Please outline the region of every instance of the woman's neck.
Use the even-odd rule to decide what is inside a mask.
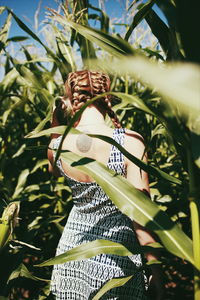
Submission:
[[[104,116],[103,115],[98,109],[93,106],[89,107],[87,107],[83,112],[81,116],[81,118],[76,128],[78,129],[80,126],[80,128],[82,127],[104,125],[106,125],[105,122]]]

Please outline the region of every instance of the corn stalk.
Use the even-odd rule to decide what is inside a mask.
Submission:
[[[200,298],[200,208],[198,188],[197,184],[197,180],[194,163],[193,163],[190,151],[189,150],[187,151],[188,157],[188,162],[189,184],[189,197],[191,217],[192,234],[193,240],[193,246],[194,268],[194,298],[195,300],[199,300]]]

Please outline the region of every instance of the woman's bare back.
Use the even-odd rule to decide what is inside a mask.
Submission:
[[[111,128],[103,124],[103,125],[92,128],[91,126],[77,127],[76,129],[80,130],[83,133],[77,134],[68,134],[63,143],[62,148],[64,150],[68,150],[73,152],[81,156],[82,156],[94,159],[106,165],[107,165],[109,159],[111,148],[110,144],[97,138],[93,138],[87,135],[87,133],[102,135],[109,136],[107,137],[113,138],[114,129]],[[93,180],[90,176],[75,168],[71,166],[64,162],[62,162],[62,166],[64,171],[68,176],[73,178],[78,181],[85,182],[92,182]],[[141,144],[142,138],[139,134],[133,131],[126,129],[125,136],[124,146],[127,150],[132,152],[131,149],[137,149],[137,144]],[[48,154],[49,160],[53,163],[53,151],[49,150]],[[53,138],[49,146],[52,149],[55,141]],[[128,161],[125,157],[125,167]],[[138,155],[136,152],[132,154]],[[57,176],[59,175],[57,172]]]

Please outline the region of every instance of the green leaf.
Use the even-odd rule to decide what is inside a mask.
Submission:
[[[68,126],[66,128],[63,134],[58,148],[56,152],[54,163],[55,165],[57,161],[61,152],[63,142],[65,138],[70,131],[71,129],[74,125],[76,121],[78,121],[81,116],[81,115],[86,108],[90,105],[96,100],[102,97],[103,94],[99,95],[101,96],[97,96],[86,102],[75,114],[71,119]]]
[[[29,87],[33,87],[39,90],[43,89],[43,82],[41,82],[41,79],[37,78],[39,77],[35,75],[28,67],[24,66],[24,64],[19,63],[19,61],[12,57],[8,54],[7,55],[10,59],[12,63],[16,69],[23,79],[27,86],[28,85]]]
[[[39,280],[49,282],[50,280],[43,279],[35,276],[31,274],[24,264],[23,263],[19,265],[18,268],[13,271],[10,276],[8,280],[8,282],[12,280],[20,277],[24,277],[37,281]]]
[[[13,69],[11,70],[5,75],[0,84],[0,93],[2,94],[8,89],[9,89],[14,82],[17,78],[19,75],[19,74],[16,69]]]
[[[132,24],[130,25],[128,30],[125,36],[125,40],[129,41],[128,40],[132,32],[135,28],[145,17],[149,12],[152,6],[153,6],[156,1],[157,0],[149,0],[148,2],[143,5],[142,6],[138,11],[134,17],[133,20]]]
[[[22,241],[16,240],[17,239],[13,240],[12,239],[12,243],[19,245],[25,246],[32,249],[37,250],[42,250],[40,248],[36,247],[33,245],[26,243]]]
[[[47,106],[50,103],[48,102],[53,102],[53,98],[52,96],[46,88],[45,90],[44,84],[39,77],[27,67],[22,64],[19,64],[17,60],[10,57],[11,60],[14,66],[21,76],[26,85],[27,85],[31,88],[33,88],[37,90],[37,94],[39,95],[42,102]]]
[[[4,6],[0,6],[0,14],[2,14],[6,9],[6,7]]]
[[[12,158],[15,158],[21,155],[24,151],[26,147],[26,144],[22,144],[21,146],[15,154],[13,154]]]
[[[155,167],[147,164],[133,155],[131,154],[127,151],[121,146],[111,138],[106,136],[93,134],[86,134],[92,137],[98,138],[107,142],[115,146],[116,147],[129,159],[143,170],[152,175],[157,177],[158,178],[162,178],[169,181],[180,185],[181,183],[182,182],[178,179],[174,177],[169,175],[163,171],[158,168]]]
[[[49,135],[55,133],[59,134],[63,134],[66,128],[66,126],[58,126],[54,127],[40,131],[36,132],[35,131],[31,132],[24,137],[26,138],[37,138],[45,135]]]
[[[90,18],[93,19],[99,20],[101,25],[101,30],[104,32],[108,33],[109,31],[109,18],[107,14],[102,9],[95,7],[90,4],[89,3],[89,8],[90,8],[97,11],[101,13],[101,14],[100,18],[99,15],[95,14],[91,14],[88,16],[89,20]]]
[[[51,110],[51,108],[50,108],[53,102],[51,103],[50,103],[47,109],[46,117],[38,124],[34,130],[24,137],[29,138],[35,137],[35,135],[42,130],[48,121],[50,121],[52,113]]]
[[[76,66],[73,55],[72,54],[72,50],[67,39],[66,38],[56,26],[52,26],[54,31],[56,35],[56,37],[58,49],[60,52],[61,58],[64,64],[65,62],[68,73],[76,70]]]
[[[73,30],[72,28],[71,41],[71,45],[73,44],[74,40],[78,43],[80,49],[80,53],[83,61],[84,67],[88,68],[88,69],[92,68],[92,64],[91,66],[90,63],[89,59],[92,58],[97,58],[96,54],[95,49],[92,43],[82,35],[78,34],[74,34]],[[77,14],[77,15],[81,13],[81,16],[78,21],[79,23],[83,25],[88,26],[88,3],[83,1],[78,1],[74,7],[74,13]],[[65,14],[65,19],[68,19],[69,15],[64,8]],[[50,10],[51,11],[57,15],[58,15],[56,11]],[[85,11],[82,14],[81,12]]]
[[[27,33],[35,40],[38,42],[47,50],[47,49],[49,50],[51,50],[47,48],[39,38],[36,34],[32,33],[34,32],[28,28],[14,13],[11,9],[7,8],[8,12],[12,15],[16,22],[22,30],[23,30]]]
[[[8,12],[10,12],[17,23],[21,29],[25,31],[27,33],[35,40],[41,44],[47,52],[49,56],[51,56],[58,67],[60,71],[63,78],[67,75],[66,74],[63,68],[62,64],[59,60],[58,58],[51,49],[44,44],[35,33],[26,26],[9,8],[7,8]]]
[[[89,258],[103,253],[106,254],[112,254],[114,255],[129,256],[133,254],[124,246],[118,243],[107,240],[99,239],[101,240],[97,240],[83,244],[80,245],[66,252],[46,261],[38,265],[35,266],[39,267],[48,266],[56,264],[61,264],[65,262],[76,260],[81,260]]]
[[[169,63],[164,65],[159,63],[150,61],[143,57],[135,56],[133,57],[125,58],[118,60],[116,60],[115,64],[110,64],[108,68],[107,62],[96,63],[96,66],[99,66],[100,64],[111,73],[116,74],[116,72],[121,75],[119,76],[128,74],[136,80],[138,80],[150,88],[156,90],[160,95],[164,97],[164,101],[168,102],[170,104],[175,106],[183,114],[187,116],[191,114],[193,116],[193,120],[196,119],[200,112],[199,99],[199,75],[200,69],[199,65],[192,64],[186,63]],[[94,60],[93,62],[94,66],[95,64]]]
[[[28,98],[26,98],[20,95],[18,97],[18,95],[16,96],[12,96],[12,100],[16,100],[16,102],[10,106],[10,108],[4,111],[6,112],[3,113],[2,122],[3,120],[3,125],[5,125],[9,116],[9,115],[13,110],[22,106],[28,101]],[[8,94],[9,95],[6,95],[11,97],[11,96]]]
[[[33,63],[46,62],[52,62],[53,64],[54,60],[52,58],[44,57],[38,57],[30,60],[26,60],[28,61],[23,62],[23,65],[27,66],[25,65],[27,64]]]
[[[49,163],[48,159],[41,159],[43,160],[38,160],[34,167],[31,171],[30,174],[32,174],[38,170],[38,168],[40,168],[46,165],[48,165],[48,161]]]
[[[122,99],[127,104],[131,104],[135,107],[143,111],[144,112],[149,114],[155,116],[155,113],[149,108],[148,107],[144,102],[144,101],[137,96],[135,95],[130,95],[125,93],[117,92],[110,92],[109,94],[116,96]]]
[[[17,198],[22,191],[23,191],[27,178],[29,174],[29,169],[24,169],[26,170],[23,170],[19,176],[18,180],[17,185],[13,194],[12,199],[13,199]]]
[[[189,237],[180,229],[178,225],[171,221],[171,220],[165,212],[159,209],[157,205],[150,200],[145,194],[138,190],[124,178],[110,170],[106,166],[101,163],[88,158],[83,158],[73,153],[70,152],[66,153],[62,153],[61,157],[63,161],[80,170],[88,174],[102,187],[105,192],[113,202],[122,212],[141,225],[156,232],[167,250],[176,255],[189,261],[194,264],[192,249],[192,243]]]
[[[7,244],[11,236],[11,232],[12,230],[11,225],[6,222],[4,224],[4,222],[1,218],[0,221],[0,250]]]
[[[6,45],[9,32],[11,24],[11,14],[8,14],[8,16],[2,28],[1,27],[0,38],[0,53],[1,51]]]
[[[158,40],[161,46],[167,57],[167,60],[179,60],[184,58],[179,49],[175,32],[171,29],[168,28],[168,27],[159,17],[154,11],[155,10],[151,9],[145,17],[145,19],[150,27],[152,32]]]
[[[158,265],[162,263],[162,262],[154,259],[149,261],[145,264],[149,266],[157,264],[155,265]]]
[[[181,184],[181,182],[179,179],[172,176],[163,171],[156,167],[149,165],[148,165],[127,151],[110,137],[101,135],[93,134],[86,134],[89,136],[101,139],[108,143],[115,146],[116,147],[129,159],[143,170],[152,175],[157,177],[158,178],[164,179],[176,184]],[[37,133],[31,133],[26,136],[26,138],[36,138],[40,137],[44,135],[49,135],[53,133],[57,133],[62,135],[66,130],[66,126],[59,126],[52,128],[41,131]],[[73,128],[71,128],[71,133],[76,134],[80,134],[80,131],[77,130]],[[111,93],[118,95],[123,94],[121,93]]]
[[[6,40],[9,42],[11,41],[14,42],[19,42],[24,41],[30,38],[23,36],[15,36],[13,37],[12,37]]]
[[[105,293],[114,288],[122,286],[130,280],[133,276],[132,274],[131,276],[115,278],[110,279],[110,280],[103,285],[103,286],[98,292],[92,299],[93,300],[99,300]]]
[[[130,44],[123,40],[100,31],[96,29],[78,24],[70,20],[65,18],[60,15],[54,15],[52,18],[56,21],[64,25],[67,25],[73,28],[79,33],[89,40],[90,41],[95,43],[113,55],[115,55],[119,57],[126,55],[134,54],[136,51],[132,48]]]

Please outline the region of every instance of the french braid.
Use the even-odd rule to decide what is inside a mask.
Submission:
[[[72,114],[75,114],[87,101],[96,96],[109,91],[110,89],[110,81],[109,76],[105,74],[100,72],[96,72],[85,70],[80,71],[69,73],[68,78],[65,84],[66,90],[72,105]],[[105,111],[111,119],[115,127],[120,128],[121,125],[116,115],[112,109],[111,101],[111,97],[108,95],[98,99],[97,99],[93,105],[100,109]]]

